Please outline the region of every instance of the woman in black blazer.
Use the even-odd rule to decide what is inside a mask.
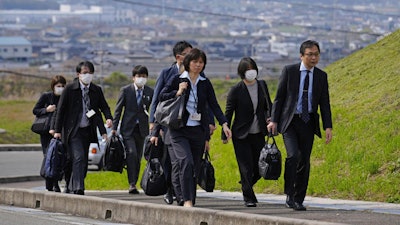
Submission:
[[[172,78],[164,88],[159,95],[159,100],[163,101],[185,93],[185,108],[183,116],[184,126],[178,129],[169,128],[172,148],[176,155],[180,167],[179,178],[185,208],[186,207],[192,207],[195,203],[197,182],[196,180],[200,167],[201,157],[205,149],[205,142],[209,135],[209,127],[210,120],[208,110],[211,110],[223,128],[224,133],[228,139],[231,137],[231,132],[227,124],[227,121],[217,101],[213,87],[209,79],[200,75],[204,70],[206,63],[206,56],[204,52],[194,47],[185,57],[183,63],[185,71],[181,74],[179,74]]]
[[[61,94],[66,84],[66,80],[63,76],[57,75],[52,78],[51,83],[51,87],[52,91],[44,92],[40,97],[33,109],[33,113],[35,116],[39,116],[43,115],[48,114],[49,118],[52,118],[59,100]],[[44,157],[43,161],[45,161],[47,151],[50,141],[53,137],[54,131],[53,125],[54,121],[51,121],[50,128],[49,132],[40,135],[40,140]],[[49,191],[53,191],[60,192],[60,188],[58,184],[58,180],[51,178],[45,178],[46,182],[46,189]],[[43,171],[44,171],[44,163],[42,163],[41,171]],[[41,176],[45,176],[44,172],[41,172]]]
[[[267,134],[267,122],[270,116],[270,111],[272,104],[266,82],[262,80],[257,80],[258,70],[256,63],[251,57],[243,57],[239,63],[238,68],[238,74],[242,80],[231,89],[228,95],[227,99],[225,115],[232,130],[232,140],[240,173],[243,196],[245,202],[245,206],[250,207],[256,207],[257,199],[253,190],[253,185],[261,178],[258,171],[258,162],[261,150],[265,143],[265,137]],[[234,119],[232,124],[233,113],[235,114]]]

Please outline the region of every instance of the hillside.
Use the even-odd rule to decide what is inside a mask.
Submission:
[[[385,38],[349,56],[330,65],[325,69],[328,73],[330,85],[331,105],[333,111],[334,131],[334,138],[332,143],[327,146],[321,141],[317,142],[313,151],[312,176],[310,182],[309,193],[334,197],[393,202],[400,202],[400,74],[400,29]],[[344,190],[349,190],[347,194]]]

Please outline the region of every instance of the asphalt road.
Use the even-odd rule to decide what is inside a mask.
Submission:
[[[241,193],[224,192],[216,191],[212,193],[208,193],[199,190],[196,207],[201,208],[239,212],[244,213],[266,215],[289,218],[295,218],[318,221],[332,222],[357,225],[400,225],[400,204],[388,204],[373,202],[338,200],[320,198],[306,197],[305,206],[307,206],[307,211],[303,212],[297,212],[284,207],[285,196],[262,194],[257,194],[259,201],[257,208],[248,208],[243,206]],[[0,180],[4,177],[16,176],[21,177],[25,175],[38,175],[40,164],[42,159],[41,152],[0,152]],[[152,203],[165,205],[161,196],[153,197],[147,196],[142,193],[138,195],[128,195],[127,190],[105,191],[101,191],[89,190],[84,193],[89,196],[94,196],[102,198],[115,199],[127,201],[135,201]],[[45,191],[43,179],[35,181],[31,181],[7,183],[1,182],[0,187],[19,188],[24,188]]]

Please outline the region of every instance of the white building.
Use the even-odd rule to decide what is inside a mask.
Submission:
[[[25,61],[29,60],[32,56],[32,45],[30,41],[23,37],[0,37],[0,58],[10,60],[21,61]]]

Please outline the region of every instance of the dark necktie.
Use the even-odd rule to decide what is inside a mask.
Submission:
[[[302,120],[306,123],[310,120],[310,117],[308,111],[308,97],[309,79],[309,72],[311,72],[307,70],[307,73],[304,82],[302,97],[302,112],[301,116]]]
[[[89,125],[89,120],[86,114],[90,109],[90,104],[89,91],[88,87],[84,87],[83,92],[83,105],[82,120],[80,126],[81,127],[85,127]]]
[[[142,90],[141,89],[137,89],[137,95],[136,96],[137,100],[136,98],[137,102],[138,107],[139,106],[141,102],[142,96]]]

